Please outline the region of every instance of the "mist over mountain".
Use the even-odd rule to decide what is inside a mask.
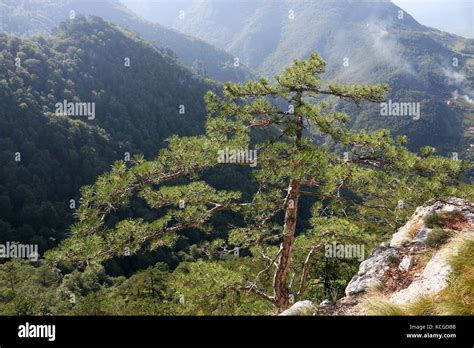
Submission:
[[[389,1],[348,1],[316,0],[246,1],[184,0],[176,1],[158,0],[122,1],[129,7],[176,30],[172,30],[140,18],[116,0],[101,1],[97,6],[93,0],[82,1],[72,0],[64,1],[49,0],[44,7],[28,1],[20,6],[15,2],[3,1],[3,27],[10,32],[24,34],[48,32],[72,11],[99,15],[117,24],[138,32],[143,38],[175,52],[178,59],[199,74],[221,81],[231,80],[242,81],[252,76],[246,65],[252,68],[257,74],[271,78],[281,71],[295,59],[304,59],[313,51],[319,52],[328,63],[327,79],[345,83],[379,82],[390,83],[391,89],[388,99],[398,103],[420,103],[419,121],[410,117],[382,116],[377,105],[363,111],[356,108],[346,109],[352,116],[351,123],[354,128],[370,129],[389,128],[395,135],[404,134],[408,136],[410,148],[416,150],[425,145],[435,146],[441,153],[459,152],[463,158],[471,156],[470,145],[473,141],[468,127],[474,124],[473,84],[474,58],[473,40],[466,39],[421,25],[408,13]],[[461,96],[454,104],[448,101],[457,95]],[[219,50],[204,42],[214,44]]]
[[[389,128],[396,134],[406,134],[410,140],[410,148],[415,149],[425,145],[436,146],[441,153],[458,152],[470,157],[468,149],[473,140],[465,130],[474,123],[474,104],[470,102],[474,95],[474,41],[421,25],[412,16],[388,0],[373,1],[293,0],[269,1],[260,0],[252,1],[212,0],[171,2],[164,0],[152,1],[142,0],[137,2],[124,0],[127,5],[137,10],[141,9],[147,12],[149,18],[153,18],[182,32],[194,35],[230,52],[261,74],[270,78],[280,72],[295,59],[305,58],[313,51],[318,51],[328,63],[327,78],[344,83],[385,82],[390,84],[391,92],[387,97],[393,101],[420,103],[421,113],[419,121],[407,117],[381,117],[379,108],[375,106],[369,111],[359,112],[356,107],[350,110],[353,127],[366,129]],[[452,104],[448,101],[456,94],[465,96]]]

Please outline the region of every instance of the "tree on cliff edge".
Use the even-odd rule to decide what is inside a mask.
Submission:
[[[225,242],[235,250],[247,250],[246,257],[253,257],[266,266],[254,275],[244,274],[240,280],[231,285],[243,291],[249,291],[271,302],[278,313],[288,308],[292,302],[304,298],[314,257],[328,242],[363,243],[368,231],[376,231],[379,226],[394,228],[412,212],[412,208],[429,198],[452,193],[462,166],[461,162],[434,156],[432,148],[423,148],[419,155],[406,150],[404,136],[393,140],[385,129],[371,132],[349,130],[345,126],[348,116],[332,107],[330,101],[353,102],[360,105],[364,102],[382,102],[389,87],[382,85],[354,85],[324,84],[320,77],[327,64],[314,52],[307,60],[295,62],[271,83],[266,78],[241,84],[225,83],[222,98],[209,91],[205,98],[209,110],[205,135],[192,137],[171,137],[168,146],[152,161],[146,161],[141,157],[135,157],[131,166],[119,161],[92,186],[83,187],[80,207],[76,213],[77,222],[72,226],[69,237],[47,256],[57,262],[73,262],[81,268],[129,253],[133,254],[173,244],[181,230],[193,228],[208,230],[212,215],[231,210],[242,217],[243,224],[232,228]],[[198,177],[211,167],[247,165],[258,189],[248,201],[243,200],[240,192],[217,190]],[[138,197],[161,215],[152,221],[140,217],[118,220],[120,209]],[[277,129],[281,135],[277,138],[270,136],[250,149],[252,129],[267,127]],[[233,156],[240,150],[257,150],[257,158]],[[306,200],[311,206],[309,218],[301,216],[301,200]],[[313,140],[317,137],[326,141],[320,146]]]

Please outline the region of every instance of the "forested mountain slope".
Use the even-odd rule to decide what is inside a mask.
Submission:
[[[220,81],[243,81],[252,78],[253,74],[243,65],[234,67],[234,56],[201,40],[144,20],[129,10],[117,0],[43,0],[39,1],[29,0],[19,2],[15,0],[0,0],[0,31],[27,36],[40,33],[44,34],[48,33],[62,21],[81,14],[98,16],[129,30],[136,32],[142,37],[166,51],[172,50],[172,55],[176,55],[179,61],[192,68],[198,74]]]
[[[93,182],[98,175],[109,169],[113,161],[143,154],[149,158],[154,157],[165,144],[165,139],[173,134],[189,135],[203,132],[206,113],[203,98],[206,91],[215,87],[195,75],[172,59],[138,37],[98,18],[87,19],[79,17],[60,26],[56,36],[48,38],[23,39],[0,33],[0,162],[0,241],[38,242],[41,249],[53,246],[66,233],[72,212],[69,200],[78,198],[80,186]],[[95,111],[89,114],[58,112],[58,104],[71,103],[86,103],[92,107],[83,111]]]

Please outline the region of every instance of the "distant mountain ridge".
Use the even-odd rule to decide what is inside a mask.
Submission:
[[[313,51],[318,51],[328,63],[327,78],[344,83],[370,83],[381,82],[390,84],[391,92],[387,97],[394,102],[413,102],[421,104],[421,118],[415,121],[410,117],[385,117],[380,115],[380,109],[377,104],[361,112],[358,108],[345,109],[352,117],[352,126],[356,128],[374,129],[382,127],[391,129],[394,133],[408,135],[410,148],[416,150],[425,145],[436,146],[441,153],[459,152],[461,158],[470,158],[473,152],[467,150],[474,141],[474,137],[464,131],[474,123],[474,41],[423,26],[407,13],[388,0],[371,1],[329,0],[278,0],[274,1],[258,0],[249,1],[245,0],[183,0],[175,2],[160,0],[143,0],[136,2],[121,0],[135,10],[146,9],[149,19],[153,18],[182,32],[194,35],[228,51],[262,75],[272,77],[281,71],[295,59],[304,59]],[[457,94],[465,96],[453,104],[448,101]],[[183,11],[185,17],[179,18],[179,11]]]
[[[147,21],[141,18],[129,10],[117,0],[43,0],[39,1],[27,0],[19,2],[15,0],[0,0],[0,30],[12,34],[24,36],[29,36],[37,34],[49,34],[53,28],[63,21],[69,19],[71,15],[92,15],[101,17],[128,30],[136,32],[145,39],[164,49],[171,49],[179,61],[191,68],[198,74],[222,82],[230,80],[240,82],[253,78],[253,73],[243,65],[234,67],[234,56],[203,41]]]

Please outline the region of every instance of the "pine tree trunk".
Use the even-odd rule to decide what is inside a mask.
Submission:
[[[277,314],[289,308],[290,304],[290,290],[287,286],[287,280],[289,269],[291,265],[295,236],[301,181],[299,178],[293,178],[290,183],[287,196],[285,217],[284,222],[283,239],[281,244],[277,270],[274,275],[273,286],[275,305]],[[296,132],[295,143],[298,151],[302,151],[302,143],[303,121],[301,115],[295,114],[296,128]],[[298,92],[295,98],[295,107],[299,107],[301,104],[302,93]],[[294,170],[298,170],[299,164],[294,164]]]
[[[288,201],[284,223],[284,231],[283,240],[280,247],[280,251],[278,267],[274,277],[274,284],[273,288],[274,292],[275,304],[277,313],[280,313],[290,307],[289,298],[290,293],[287,287],[287,279],[289,268],[291,264],[295,235],[299,197],[300,195],[300,180],[292,180],[289,188]]]

